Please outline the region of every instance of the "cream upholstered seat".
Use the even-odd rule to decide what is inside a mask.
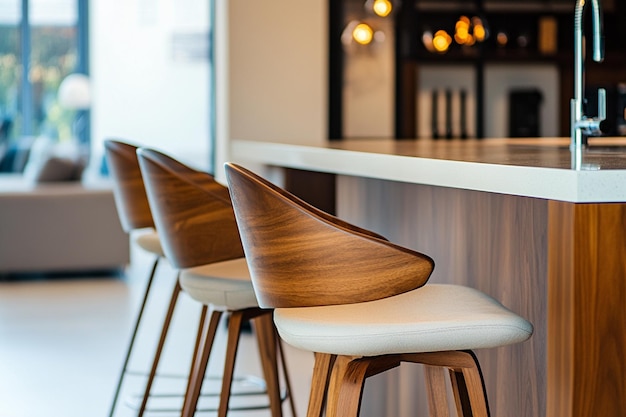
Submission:
[[[228,336],[219,405],[217,409],[218,417],[225,417],[229,408],[235,361],[240,336],[244,322],[250,320],[254,327],[269,400],[269,407],[273,417],[282,417],[282,400],[280,390],[278,367],[282,365],[287,390],[293,415],[295,410],[284,361],[280,359],[280,346],[272,320],[272,311],[259,308],[250,277],[233,212],[228,189],[215,181],[211,175],[193,169],[162,153],[149,149],[141,148],[137,152],[139,162],[152,212],[167,258],[174,267],[180,270],[179,286],[194,299],[203,305],[201,319],[182,412],[182,416],[192,416],[196,411],[206,368],[219,321],[223,315],[229,316]],[[145,398],[151,389],[147,386]]]
[[[245,258],[240,258],[234,260],[221,262],[182,270],[180,274],[180,283],[183,290],[196,300],[215,307],[236,310],[259,307],[250,279],[249,272]],[[208,281],[207,277],[213,278]]]
[[[471,288],[457,285],[427,284],[417,289],[391,297],[367,302],[317,307],[285,308],[275,310],[275,321],[281,337],[288,343],[299,348],[317,352],[359,356],[373,356],[391,353],[406,353],[491,348],[524,341],[532,334],[532,326],[527,321],[503,307],[500,303],[483,293]]]
[[[323,403],[327,403],[326,416],[358,416],[365,379],[406,362],[425,364],[431,416],[448,416],[445,381],[435,369],[443,367],[450,371],[452,388],[458,413],[463,416],[489,416],[489,409],[478,362],[472,350],[523,342],[533,334],[532,325],[490,297],[472,288],[455,285],[426,284],[435,264],[428,256],[397,245],[318,210],[242,167],[234,164],[226,164],[226,171],[234,209],[257,298],[261,307],[274,308],[274,322],[282,339],[299,348],[315,352],[315,364],[308,411],[308,417],[321,417]]]
[[[147,229],[143,229],[145,230],[140,230],[135,234],[134,239],[138,246],[145,250],[158,256],[161,258],[165,257],[165,256],[158,234],[155,230]]]
[[[155,256],[150,274],[148,278],[138,314],[135,321],[130,341],[124,359],[122,369],[116,387],[109,415],[113,416],[116,408],[123,381],[126,374],[137,334],[148,298],[155,273],[158,265],[165,255],[157,232],[155,228],[136,155],[137,146],[118,140],[109,139],[104,142],[105,152],[111,177],[113,181],[113,188],[116,206],[123,229],[132,236],[135,243],[141,248]]]

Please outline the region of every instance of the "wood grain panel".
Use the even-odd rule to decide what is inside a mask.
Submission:
[[[591,415],[626,416],[626,309],[624,305],[626,298],[626,206],[622,204],[578,204],[550,202],[551,220],[568,223],[550,228],[551,239],[556,245],[550,252],[550,260],[556,267],[550,269],[549,304],[559,308],[551,308],[548,322],[551,336],[548,342],[550,363],[554,362],[555,368],[549,375],[552,382],[549,405],[550,416],[587,416]]]
[[[391,240],[432,256],[437,264],[430,282],[451,282],[473,286],[495,297],[508,307],[529,319],[535,326],[535,333],[530,341],[519,345],[477,352],[484,371],[492,415],[531,417],[540,416],[560,417],[597,415],[620,417],[626,415],[626,246],[626,204],[576,204],[360,178],[338,177],[338,216],[386,236]],[[400,415],[426,415],[426,397],[412,394],[392,398],[416,413],[400,409]],[[423,383],[405,373],[391,376],[421,388]]]
[[[468,285],[486,292],[514,311],[530,320],[535,325],[535,333],[529,341],[522,344],[477,352],[485,377],[492,415],[499,416],[536,417],[545,415],[546,399],[546,365],[547,247],[548,203],[544,200],[471,191],[342,176],[338,178],[338,217],[375,230],[395,242],[425,253],[434,258],[436,267],[429,282],[448,282]],[[418,410],[414,415],[427,415],[423,404],[428,400],[412,391],[413,398],[395,398],[404,405]]]
[[[548,298],[550,305],[550,310],[548,314],[548,332],[551,336],[551,340],[547,341],[547,359],[550,364],[547,370],[547,379],[552,382],[547,386],[547,415],[554,416],[567,416],[572,414],[571,394],[573,387],[573,370],[572,363],[574,352],[573,340],[574,328],[574,266],[571,260],[574,253],[574,206],[568,203],[550,202],[549,219],[549,235],[551,239],[551,244],[548,249],[549,257],[548,276],[555,278],[548,281]]]

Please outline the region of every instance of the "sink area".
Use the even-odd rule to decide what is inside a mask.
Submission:
[[[585,152],[590,153],[626,153],[626,145],[591,145],[584,149]]]
[[[588,145],[579,152],[570,152],[570,138],[561,137],[559,138],[515,138],[487,140],[495,145],[505,144],[512,152],[517,155],[516,160],[522,155],[527,155],[528,159],[545,167],[567,168],[586,171],[595,170],[621,170],[626,169],[626,137],[588,137]]]
[[[626,152],[626,137],[593,137],[588,139],[588,143],[583,149],[583,153],[619,153]],[[550,147],[558,149],[566,150],[570,149],[570,138],[526,138],[520,139],[514,138],[510,138],[505,140],[509,145],[518,146],[531,146]]]

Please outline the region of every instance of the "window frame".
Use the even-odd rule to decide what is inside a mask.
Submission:
[[[31,67],[30,55],[32,48],[30,13],[30,0],[21,0],[21,18],[19,22],[20,42],[20,51],[22,59],[21,81],[19,95],[21,99],[19,109],[22,118],[21,131],[17,133],[17,137],[34,135],[33,119],[35,118],[34,107],[33,87],[29,78]],[[77,8],[77,64],[73,72],[89,75],[89,7],[88,0],[75,0]],[[82,117],[85,129],[81,129],[79,139],[80,143],[89,147],[90,141],[90,111],[81,109],[76,116]]]

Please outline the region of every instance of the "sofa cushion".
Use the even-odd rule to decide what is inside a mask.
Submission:
[[[36,139],[31,149],[28,161],[24,170],[24,175],[26,179],[35,183],[73,181],[80,181],[85,166],[85,162],[79,155],[77,146],[70,144],[58,144],[48,138],[40,137]]]
[[[1,174],[0,182],[0,274],[81,271],[89,271],[121,268],[128,264],[130,257],[129,237],[122,229],[115,205],[111,180],[103,178],[95,178],[88,181],[35,183],[18,174]]]
[[[33,180],[38,183],[47,182],[74,181],[80,179],[80,173],[83,170],[78,166],[78,162],[69,158],[54,156],[48,156],[36,170],[35,169]]]

